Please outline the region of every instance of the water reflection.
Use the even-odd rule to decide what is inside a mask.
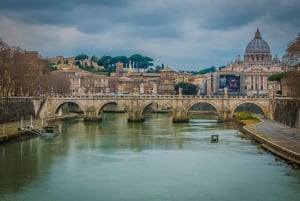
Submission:
[[[260,154],[256,146],[249,141],[236,137],[236,132],[229,123],[218,123],[216,118],[199,119],[197,115],[191,116],[190,123],[173,124],[170,114],[146,114],[146,123],[127,123],[126,114],[105,114],[102,123],[85,123],[81,120],[65,122],[61,125],[61,134],[53,139],[39,138],[7,144],[0,146],[0,200],[106,200],[240,200],[259,200],[262,193],[266,193],[270,196],[263,200],[294,200],[300,196],[300,174],[282,163],[275,161],[273,156],[265,152]],[[215,144],[209,143],[211,134],[219,134],[219,143]]]

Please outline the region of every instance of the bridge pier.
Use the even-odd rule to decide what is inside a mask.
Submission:
[[[189,112],[184,109],[184,104],[182,92],[182,88],[179,88],[179,96],[178,94],[179,99],[177,99],[176,103],[177,107],[174,108],[173,113],[173,123],[185,123],[189,122],[189,120],[187,114]]]
[[[84,120],[86,122],[100,122],[102,121],[102,117],[97,115],[96,112],[95,108],[89,108],[85,115]]]
[[[187,112],[186,112],[181,108],[177,109],[174,109],[173,114],[173,123],[185,123],[189,122],[189,119],[187,115]]]
[[[232,112],[225,110],[227,111],[222,111],[221,114],[221,116],[220,116],[222,120],[226,121],[232,118],[231,113]]]
[[[128,118],[128,122],[143,122],[145,121],[145,117],[144,116],[139,113],[141,112],[134,110],[136,111],[129,111],[128,114],[129,115]]]
[[[89,116],[85,116],[84,119],[85,122],[102,122],[102,118],[100,117],[95,116],[93,117]]]
[[[142,105],[144,105],[139,102],[142,101],[138,98],[136,96],[135,99],[130,100],[128,106],[127,110],[128,114],[128,118],[127,121],[130,122],[144,122],[145,120],[145,118],[143,114],[143,109]]]

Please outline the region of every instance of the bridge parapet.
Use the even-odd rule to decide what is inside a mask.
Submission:
[[[206,103],[212,105],[216,110],[218,114],[221,118],[227,119],[232,117],[233,113],[238,106],[245,103],[253,103],[262,109],[266,117],[272,117],[273,108],[272,103],[273,98],[265,96],[240,96],[236,95],[232,96],[214,95],[145,95],[123,94],[105,94],[97,95],[94,94],[90,95],[52,95],[47,97],[47,102],[44,107],[47,114],[55,114],[60,107],[65,103],[71,102],[77,104],[83,111],[85,115],[91,114],[100,115],[104,106],[108,104],[113,103],[123,108],[128,113],[129,119],[142,121],[144,119],[143,115],[145,108],[154,103],[161,106],[168,105],[173,115],[173,119],[179,122],[188,120],[188,113],[191,107],[192,107],[196,104]],[[91,108],[95,108],[92,112]]]
[[[233,96],[213,95],[181,95],[183,96],[175,95],[135,95],[113,94],[105,94],[101,95],[54,95],[48,96],[48,98],[55,99],[114,99],[112,98],[121,99],[171,99],[179,99],[177,98],[184,99],[268,99],[271,97],[265,96],[237,96],[239,95]],[[276,99],[291,99],[293,98],[287,97],[276,97]]]

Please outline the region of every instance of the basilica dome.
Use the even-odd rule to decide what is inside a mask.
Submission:
[[[257,29],[254,39],[251,40],[248,44],[245,51],[246,54],[253,53],[270,53],[270,48],[267,42],[264,39],[263,40],[259,31],[259,29]]]

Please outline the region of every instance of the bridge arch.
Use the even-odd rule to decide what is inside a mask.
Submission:
[[[167,110],[170,110],[171,112],[172,108],[171,104],[170,104],[166,101],[159,102],[154,100],[151,101],[146,101],[145,105],[144,103],[143,105],[140,112],[141,112],[140,115],[143,115],[145,111],[145,109],[151,105],[152,104],[156,104],[160,107],[157,109],[161,109],[160,110],[164,108]]]
[[[188,115],[188,113],[192,107],[196,105],[197,104],[207,104],[213,107],[215,110],[218,116],[221,116],[221,113],[219,107],[215,104],[209,101],[205,101],[201,100],[199,101],[195,101],[191,103],[186,106],[186,115]]]
[[[96,112],[96,114],[99,115],[105,106],[110,105],[108,104],[113,104],[118,106],[119,105],[123,107],[124,107],[125,111],[128,111],[128,106],[126,104],[122,104],[122,106],[119,102],[115,101],[107,101],[102,103],[97,107]]]
[[[261,114],[265,116],[264,117],[268,114],[267,113],[264,107],[259,103],[255,101],[254,101],[247,100],[240,102],[232,108],[231,114],[230,118],[232,118],[237,109],[246,104],[248,104],[257,108],[255,108],[256,111],[260,111]],[[253,112],[255,111],[251,111],[250,110],[248,111]]]
[[[54,108],[54,114],[57,114],[62,106],[65,104],[70,103],[72,103],[76,105],[82,110],[84,114],[86,114],[86,110],[81,103],[75,100],[65,100],[58,102]]]

